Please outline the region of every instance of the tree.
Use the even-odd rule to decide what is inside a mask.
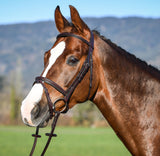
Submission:
[[[14,122],[18,119],[19,105],[19,100],[17,99],[15,87],[13,85],[11,88],[11,94],[10,101],[11,99],[10,103],[11,101],[11,106],[10,117],[12,122]]]
[[[12,123],[17,123],[18,120],[20,115],[19,116],[20,112],[20,106],[22,94],[22,89],[23,85],[22,83],[21,68],[21,60],[19,59],[18,58],[17,65],[16,69],[12,71],[10,78],[11,79],[10,82],[11,83],[10,86],[11,90],[10,88],[10,101],[11,107],[10,112],[10,116]]]
[[[96,117],[97,119],[99,115],[98,115],[96,106],[90,101],[88,101],[82,104],[78,104],[80,105],[76,107],[73,112],[73,118],[77,125],[91,126],[94,122]]]
[[[5,77],[4,76],[0,76],[0,91],[1,93],[3,89],[5,84]]]

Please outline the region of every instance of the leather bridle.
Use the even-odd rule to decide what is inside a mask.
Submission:
[[[68,111],[69,107],[69,102],[72,95],[74,91],[78,85],[83,79],[84,77],[87,73],[90,68],[90,80],[88,97],[89,100],[90,93],[92,86],[92,74],[93,62],[92,55],[94,47],[94,37],[92,31],[90,31],[90,40],[89,42],[85,39],[81,37],[81,36],[66,32],[62,33],[57,36],[57,39],[63,37],[73,37],[78,39],[82,41],[88,45],[89,47],[88,54],[78,74],[71,84],[68,88],[69,89],[65,90],[59,85],[53,81],[45,77],[39,76],[40,77],[36,77],[34,84],[36,83],[40,83],[43,86],[45,93],[47,99],[50,116],[49,119],[51,119],[53,118],[53,114],[55,114],[55,116],[53,122],[51,126],[51,133],[48,133],[45,135],[49,136],[48,140],[44,149],[41,155],[42,156],[44,155],[49,145],[51,138],[56,136],[56,134],[53,134],[55,129],[58,118],[60,114],[61,113],[65,113]],[[60,98],[55,101],[52,103],[48,90],[45,85],[45,83],[51,86],[63,95],[63,98]],[[34,143],[31,151],[30,156],[32,156],[33,153],[36,145],[37,139],[38,138],[42,136],[38,135],[39,127],[39,125],[36,130],[36,134],[31,135],[34,137],[35,137]],[[56,103],[60,101],[63,101],[65,104],[64,109],[60,111],[56,110]]]
[[[77,76],[72,83],[68,88],[69,89],[65,90],[59,85],[53,81],[45,77],[40,76],[36,78],[34,83],[41,83],[43,87],[47,98],[49,109],[50,114],[50,118],[54,117],[53,116],[53,112],[54,113],[58,112],[56,110],[55,104],[60,101],[66,102],[65,103],[65,108],[61,111],[59,112],[64,113],[65,113],[68,111],[69,107],[69,102],[70,98],[72,95],[78,84],[81,82],[88,71],[90,67],[90,84],[89,88],[93,87],[92,86],[92,55],[94,44],[94,39],[92,31],[91,34],[90,42],[89,42],[83,38],[77,35],[65,32],[58,35],[57,38],[64,37],[74,37],[82,41],[88,45],[89,47],[88,55],[85,61],[82,66],[80,71]],[[45,84],[43,83],[45,83],[51,86],[55,89],[62,94],[65,97],[57,99],[53,104],[52,102],[49,95],[48,90],[45,86]],[[90,93],[90,88],[89,90],[89,95]]]

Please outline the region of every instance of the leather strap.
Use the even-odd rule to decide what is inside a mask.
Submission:
[[[48,84],[64,95],[67,93],[57,84],[53,81],[52,81],[49,79],[48,78],[39,76],[40,77],[36,77],[35,82],[37,83],[41,81],[42,81]]]
[[[60,113],[56,113],[53,121],[51,127],[51,132],[50,133],[46,133],[46,136],[48,136],[48,139],[44,149],[43,150],[41,156],[44,156],[45,152],[46,152],[49,145],[52,137],[56,137],[58,135],[54,134],[54,131],[59,117],[60,115]],[[39,131],[39,127],[37,127],[36,130],[36,134],[31,135],[34,137],[35,137],[33,145],[29,156],[32,156],[34,152],[36,146],[37,140],[37,138],[40,138],[42,136],[38,135]]]
[[[92,47],[92,50],[94,46],[93,45],[90,40],[90,42],[89,42],[83,38],[81,36],[70,33],[66,32],[62,33],[57,36],[57,39],[61,37],[73,37],[78,39],[82,41],[88,45],[90,47]]]

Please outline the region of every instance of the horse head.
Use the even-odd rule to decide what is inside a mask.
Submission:
[[[96,75],[96,69],[97,64],[93,63],[94,68],[91,74],[91,69],[88,69],[84,76],[73,90],[72,89],[73,83],[82,69],[82,67],[88,55],[89,50],[91,47],[94,54],[93,46],[92,48],[90,44],[91,36],[91,31],[85,23],[80,17],[78,11],[72,6],[70,6],[71,17],[72,23],[69,23],[61,13],[59,7],[56,8],[55,13],[55,23],[57,28],[60,33],[52,48],[44,53],[44,69],[38,82],[41,81],[41,83],[34,83],[29,93],[23,101],[21,108],[21,113],[24,123],[30,126],[38,126],[45,127],[50,117],[50,113],[48,105],[48,96],[50,101],[50,102],[55,104],[53,114],[57,111],[61,112],[67,108],[68,109],[72,108],[75,104],[79,103],[84,102],[89,99],[93,98],[98,85],[98,81]],[[49,84],[53,83],[57,86],[57,89]],[[92,80],[92,88],[89,87],[91,78]],[[93,62],[96,62],[95,58],[93,54]],[[69,91],[70,97],[66,91],[71,90],[73,91]],[[64,97],[68,96],[67,102]],[[70,34],[65,36],[64,34]],[[47,83],[49,80],[51,83]]]

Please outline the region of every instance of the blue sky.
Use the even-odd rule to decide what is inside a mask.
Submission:
[[[55,9],[57,5],[59,5],[63,14],[65,17],[69,17],[70,14],[68,5],[72,5],[76,7],[80,13],[81,17],[95,17],[114,16],[119,17],[134,16],[149,17],[156,18],[160,18],[160,0],[0,0],[0,24],[9,24],[25,22],[34,22],[48,20],[54,20],[54,9]]]

